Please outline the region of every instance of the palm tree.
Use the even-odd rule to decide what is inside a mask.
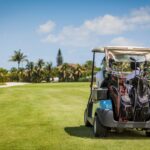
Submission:
[[[85,71],[83,67],[81,65],[77,64],[75,69],[74,76],[75,81],[78,81],[81,76],[82,78],[82,74],[83,75]]]
[[[34,67],[34,62],[30,61],[32,62],[28,61],[26,67],[27,70],[33,71]]]
[[[59,68],[59,77],[60,81],[67,81],[69,76],[69,67],[68,63],[64,63],[63,65],[59,66],[58,70]]]
[[[27,79],[28,81],[32,82],[32,76],[34,69],[34,62],[30,61],[27,61],[26,69],[27,71],[27,77],[28,75]]]
[[[27,56],[22,53],[20,48],[18,51],[14,51],[14,55],[12,55],[10,61],[17,62],[18,66],[18,71],[20,67],[20,63],[24,61],[25,61]]]
[[[52,62],[47,62],[45,66],[45,71],[46,81],[49,82],[50,82],[50,79],[52,71]]]
[[[43,68],[45,64],[44,60],[43,59],[39,59],[37,62],[37,66],[35,66],[35,70],[37,75],[37,82],[41,82],[43,78],[42,74],[43,76]]]
[[[48,72],[50,73],[52,69],[52,62],[47,62],[45,67]]]
[[[41,70],[45,64],[44,60],[43,59],[39,59],[37,63],[37,66],[39,70]]]

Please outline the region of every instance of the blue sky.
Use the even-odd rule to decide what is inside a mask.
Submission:
[[[65,62],[76,63],[83,63],[87,60],[92,58],[91,53],[91,48],[100,46],[113,45],[133,45],[150,47],[150,1],[146,0],[108,0],[110,1],[102,0],[32,0],[0,0],[0,67],[10,68],[17,65],[9,61],[8,61],[14,50],[21,49],[24,54],[27,55],[29,60],[36,61],[40,58],[44,59],[46,61],[52,61],[54,66],[56,65],[56,56],[59,48],[61,48]]]

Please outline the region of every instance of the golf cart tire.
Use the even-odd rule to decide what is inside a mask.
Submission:
[[[84,122],[85,126],[90,127],[92,126],[88,120],[87,119],[87,109],[85,109],[84,116]]]
[[[93,127],[94,135],[96,137],[106,137],[107,135],[107,128],[103,126],[100,122],[97,115],[96,117],[95,115]]]

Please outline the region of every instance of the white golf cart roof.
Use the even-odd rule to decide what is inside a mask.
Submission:
[[[92,49],[92,52],[103,53],[107,52],[105,51],[113,53],[114,54],[123,54],[138,55],[145,55],[150,53],[150,48],[139,47],[127,46],[105,46],[107,47],[96,48]]]

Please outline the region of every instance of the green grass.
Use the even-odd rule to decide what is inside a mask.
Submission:
[[[150,150],[150,145],[149,138],[145,137],[144,132],[131,131],[127,131],[121,134],[110,133],[108,137],[105,139],[94,138],[91,128],[84,127],[83,122],[83,115],[89,94],[89,83],[56,83],[54,84],[34,84],[22,86],[15,87],[5,88],[0,89],[0,150],[66,150],[101,150],[99,149],[108,150],[133,150],[137,149],[144,150]]]

